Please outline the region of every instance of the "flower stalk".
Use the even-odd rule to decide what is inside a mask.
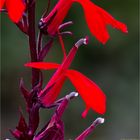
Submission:
[[[28,20],[29,26],[28,30],[29,36],[29,42],[30,50],[31,62],[35,62],[39,61],[37,59],[37,52],[36,43],[35,28],[35,2],[33,0],[29,0],[28,3]],[[36,86],[38,84],[39,78],[39,71],[35,69],[32,69],[32,87]]]

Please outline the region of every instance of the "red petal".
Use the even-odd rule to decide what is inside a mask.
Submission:
[[[53,74],[56,76],[53,76],[49,82],[39,95],[41,97],[42,95],[43,94],[47,94],[41,98],[41,100],[43,104],[47,106],[54,102],[59,94],[65,80],[65,76],[61,74],[63,73],[60,71],[61,72],[57,72],[57,74]],[[34,68],[47,70],[52,69],[57,69],[60,65],[56,63],[52,63],[40,62],[31,62],[33,63],[29,63],[25,64],[26,67],[30,67]],[[54,85],[51,90],[47,93],[43,93],[48,90],[45,90],[50,87],[52,85],[53,85],[54,83]]]
[[[48,33],[53,35],[54,34],[55,34],[59,26],[63,21],[67,14],[72,4],[72,1],[70,0],[59,0],[55,7],[54,8],[50,13],[44,20],[47,21],[50,19],[51,19],[51,18],[54,12],[55,13],[56,11],[56,14],[54,18],[51,23],[50,25],[49,23],[48,29]]]
[[[73,0],[78,2],[83,6],[86,19],[88,26],[91,32],[98,40],[104,44],[106,43],[110,36],[109,36],[106,25],[108,24],[124,32],[127,32],[127,28],[126,25],[114,19],[111,15],[101,8],[92,3],[90,0],[83,0],[85,1],[79,0]]]
[[[4,4],[5,0],[0,0],[0,9],[2,9]]]
[[[106,110],[106,97],[102,90],[93,82],[85,76],[79,72],[74,70],[67,70],[66,75],[70,79],[72,83],[75,87],[85,102],[86,103],[86,107],[87,109],[91,108],[97,112],[101,114],[104,114]],[[87,110],[83,115],[85,116],[83,116],[84,118],[87,113]]]
[[[86,117],[89,110],[89,108],[87,108],[83,111],[82,116],[84,119]]]
[[[6,0],[6,7],[8,11],[9,16],[12,21],[17,23],[21,18],[25,9],[25,3],[24,5],[23,0]]]
[[[47,93],[46,94],[43,98],[41,98],[42,103],[47,106],[53,103],[54,103],[54,102],[58,96],[62,88],[63,84],[65,81],[66,77],[63,75],[60,77],[59,78],[56,82],[55,84],[49,92]],[[38,95],[40,96],[43,94]]]
[[[30,62],[32,63],[28,63],[23,66],[30,67],[38,69],[50,70],[51,69],[57,69],[60,65],[56,63],[52,63],[40,62]]]
[[[127,27],[124,23],[120,22],[112,17],[112,16],[103,9],[97,6],[96,7],[100,13],[103,18],[104,18],[104,23],[105,21],[107,25],[108,24],[112,26],[117,29],[121,30],[122,32],[127,33],[128,32]]]

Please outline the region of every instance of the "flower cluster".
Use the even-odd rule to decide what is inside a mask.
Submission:
[[[32,68],[32,88],[30,91],[26,89],[24,85],[23,80],[20,81],[20,89],[25,99],[27,107],[27,110],[29,117],[28,125],[26,122],[20,110],[20,119],[18,125],[14,131],[11,131],[15,138],[21,140],[38,140],[45,139],[50,140],[54,139],[59,140],[64,140],[64,127],[62,122],[61,117],[70,99],[74,98],[79,94],[82,98],[85,103],[85,109],[82,115],[84,119],[90,109],[98,113],[103,115],[106,111],[106,96],[99,86],[84,75],[78,71],[69,69],[72,62],[80,46],[88,44],[88,37],[82,38],[76,42],[67,55],[63,41],[62,34],[72,34],[69,31],[65,32],[61,32],[61,29],[66,28],[64,27],[73,23],[71,22],[63,23],[64,20],[73,3],[78,3],[82,6],[87,24],[92,35],[100,42],[104,44],[108,41],[109,37],[110,37],[107,29],[107,25],[111,25],[112,27],[117,29],[127,34],[127,26],[123,23],[113,18],[110,14],[100,7],[96,5],[90,0],[59,0],[48,15],[48,9],[42,16],[39,22],[39,26],[38,39],[36,39],[35,28],[35,10],[36,0],[0,0],[0,11],[7,11],[10,18],[19,28],[22,32],[26,34],[29,39],[29,45],[31,58],[31,62],[26,63],[25,66]],[[61,64],[58,64],[54,62],[43,62],[43,60],[46,56],[51,48],[56,37],[58,37],[64,54],[64,58]],[[37,129],[39,124],[39,108],[45,108],[49,109],[55,107],[56,107],[56,111],[50,120],[45,126],[45,127],[36,134]],[[67,77],[74,86],[77,92],[73,92],[61,99],[57,99]],[[93,124],[80,135],[76,140],[82,140],[99,124],[103,123],[104,119],[100,118],[95,120]],[[57,70],[55,72],[43,89],[43,75],[41,70],[51,70],[53,69]],[[47,43],[43,48],[43,36],[48,36],[50,40]],[[48,0],[48,8],[50,3],[50,0]],[[1,9],[4,7],[5,9]],[[56,135],[56,131],[58,132]]]

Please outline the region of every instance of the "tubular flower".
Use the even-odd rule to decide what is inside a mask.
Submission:
[[[76,2],[80,3],[84,10],[85,18],[88,26],[93,36],[95,36],[97,39],[98,40],[104,44],[106,43],[109,38],[109,36],[106,25],[110,25],[113,27],[122,31],[123,32],[127,33],[127,29],[126,25],[114,19],[111,15],[101,8],[93,3],[89,0],[59,0],[55,7],[54,8],[49,14],[47,17],[41,19],[42,27],[44,24],[47,25],[47,31],[50,35],[54,35],[56,32],[59,26],[63,21],[67,14],[73,3]]]
[[[57,70],[49,81],[45,88],[39,93],[39,98],[40,98],[42,103],[47,106],[51,105],[56,99],[59,94],[64,82],[65,82],[66,78],[69,78],[72,83],[81,96],[84,101],[86,105],[86,108],[82,115],[84,118],[88,112],[89,109],[92,109],[98,113],[103,114],[105,113],[106,107],[106,97],[102,90],[92,81],[85,76],[79,72],[75,70],[70,70],[68,69],[78,49],[77,42],[74,47],[73,47],[68,55],[64,60],[61,65],[54,63],[38,62],[34,62],[25,64],[25,66],[40,69],[46,69],[44,70],[56,69],[57,67]],[[53,87],[49,90],[47,90],[48,89],[52,86]],[[47,91],[47,92],[45,95],[44,93]]]
[[[0,0],[0,11],[4,5],[4,3],[8,12],[9,17],[13,22],[17,23],[21,18],[25,9],[25,2],[24,4],[23,0]]]

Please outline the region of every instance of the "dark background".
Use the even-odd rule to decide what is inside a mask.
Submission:
[[[68,52],[74,43],[80,38],[86,35],[90,35],[90,44],[86,47],[82,47],[79,49],[71,68],[78,70],[97,83],[105,93],[107,97],[107,113],[103,116],[106,120],[104,124],[99,126],[88,138],[88,140],[115,140],[134,139],[138,139],[138,99],[139,95],[138,90],[138,55],[139,51],[138,44],[138,0],[112,0],[98,0],[94,2],[106,10],[117,19],[127,24],[129,33],[128,34],[124,34],[116,30],[109,27],[109,32],[111,36],[110,40],[104,46],[95,39],[90,33],[84,18],[84,14],[80,4],[74,3],[65,21],[69,21],[72,20],[75,24],[68,28],[70,30],[75,34],[72,37],[68,36],[64,37],[65,46]],[[19,114],[18,113],[18,106],[22,106],[24,114],[26,114],[24,101],[20,94],[18,86],[20,77],[23,77],[26,85],[30,89],[30,70],[24,67],[23,64],[29,61],[29,52],[27,40],[27,37],[19,31],[15,25],[8,19],[7,15],[2,14],[1,23],[1,86],[2,116],[2,139],[7,138],[12,138],[8,130],[15,128],[18,121]],[[85,107],[83,102],[80,97],[79,97],[70,103],[63,117],[65,124],[65,139],[73,139],[92,123],[99,115],[92,111],[89,112],[87,118],[83,119],[81,118],[81,114]],[[58,62],[60,63],[62,59],[62,54],[60,46],[56,40],[55,44],[46,59],[47,61]],[[41,0],[37,2],[36,18],[37,16],[36,26],[40,17],[47,5],[47,0]],[[40,128],[47,121],[53,112],[46,110],[41,110],[41,121]],[[75,90],[71,83],[67,80],[63,88],[61,95],[62,96],[70,92]],[[49,79],[53,71],[44,71],[45,82]],[[51,6],[57,1],[53,1]]]

